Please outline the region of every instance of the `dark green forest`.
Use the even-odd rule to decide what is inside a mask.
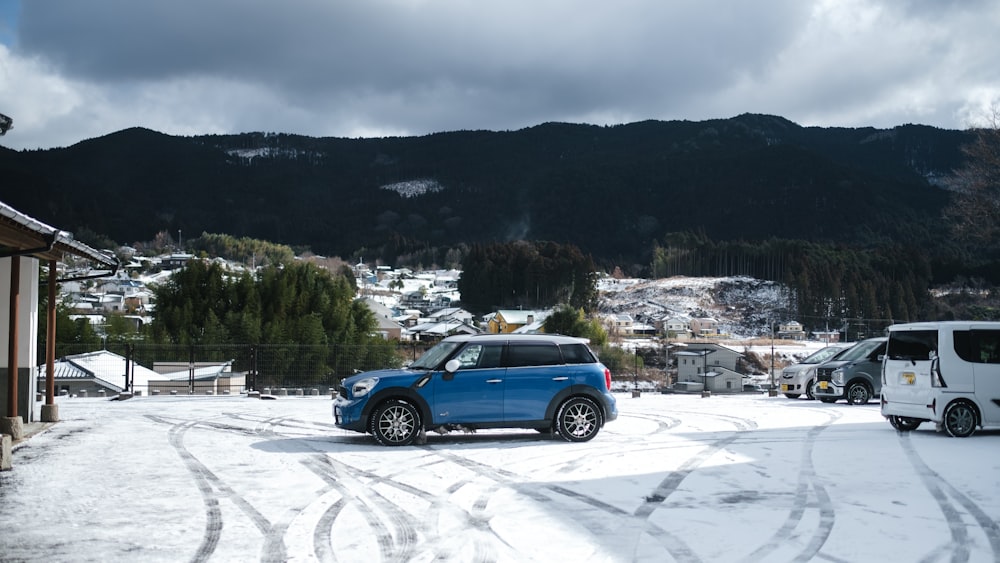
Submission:
[[[317,138],[271,133],[178,137],[135,128],[58,149],[27,151],[0,150],[0,200],[40,220],[126,244],[138,244],[160,233],[223,233],[237,240],[265,240],[293,250],[396,266],[464,267],[471,309],[556,301],[586,307],[589,297],[566,283],[564,266],[539,267],[518,249],[550,244],[592,260],[595,270],[640,277],[743,274],[790,284],[796,300],[788,306],[805,319],[829,317],[905,320],[962,314],[961,297],[943,310],[928,297],[928,287],[953,283],[986,286],[1000,284],[1000,245],[956,241],[945,210],[952,199],[946,180],[963,164],[973,133],[906,124],[889,129],[803,127],[777,116],[746,114],[734,118],[703,121],[648,121],[610,127],[549,123],[515,131],[456,131],[423,136],[359,139]],[[540,252],[537,259],[578,261],[578,257],[549,257]],[[234,324],[220,317],[218,323],[233,332]]]

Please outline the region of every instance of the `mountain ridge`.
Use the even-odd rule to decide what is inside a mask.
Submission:
[[[351,256],[359,252],[390,262],[406,254],[519,238],[575,244],[602,264],[622,264],[635,270],[648,262],[651,249],[671,232],[698,231],[716,240],[755,240],[789,238],[857,246],[892,243],[934,247],[947,238],[939,214],[949,197],[938,181],[961,163],[961,145],[971,140],[971,133],[910,124],[887,129],[803,127],[777,115],[744,114],[731,118],[700,121],[642,121],[610,127],[550,122],[514,131],[453,131],[422,136],[352,139],[272,133],[172,136],[137,126],[63,148],[38,151],[0,151],[4,201],[33,216],[74,229],[86,228],[124,243],[151,239],[157,231],[219,232],[268,240],[325,254]],[[442,189],[407,197],[383,187],[408,182],[432,182]]]

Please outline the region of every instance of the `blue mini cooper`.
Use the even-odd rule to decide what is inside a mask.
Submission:
[[[409,445],[423,438],[426,431],[456,429],[523,428],[549,432],[567,441],[580,442],[591,440],[606,422],[617,418],[616,401],[610,392],[611,374],[589,347],[586,339],[555,335],[533,334],[454,335],[441,341],[406,368],[365,372],[345,379],[334,402],[333,413],[337,427],[364,433],[371,433],[380,444],[391,446]]]

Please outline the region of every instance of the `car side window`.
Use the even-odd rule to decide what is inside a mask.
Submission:
[[[868,356],[868,361],[878,361],[879,357],[885,354],[887,347],[887,342],[883,342],[877,346]]]
[[[974,361],[981,363],[997,364],[1000,363],[1000,331],[994,330],[973,330],[971,333],[971,345],[973,352]]]
[[[469,344],[455,357],[460,363],[460,369],[466,369],[476,367],[483,349],[482,344]]]
[[[557,365],[563,363],[561,354],[557,346],[553,344],[546,343],[542,344],[511,343],[508,352],[508,367],[551,365]]]
[[[459,369],[490,368],[500,367],[501,362],[502,352],[503,348],[502,344],[469,344],[454,357],[461,363]]]
[[[580,343],[575,344],[566,344],[560,345],[564,361],[568,364],[596,363],[596,360],[586,345]]]
[[[483,346],[483,351],[480,357],[478,365],[479,368],[496,368],[501,366],[503,348],[503,344],[488,344]]]

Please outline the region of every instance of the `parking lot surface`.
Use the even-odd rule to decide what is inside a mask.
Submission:
[[[532,431],[503,430],[429,435],[426,445],[397,448],[378,447],[370,437],[334,428],[329,397],[286,397],[267,401],[241,397],[139,397],[126,401],[61,397],[59,423],[18,445],[11,470],[0,474],[0,561],[472,561],[997,561],[1000,556],[1000,433],[985,430],[965,439],[950,438],[929,427],[898,434],[879,414],[878,405],[851,406],[754,394],[709,396],[644,394],[617,394],[621,415],[588,443],[569,443]]]

